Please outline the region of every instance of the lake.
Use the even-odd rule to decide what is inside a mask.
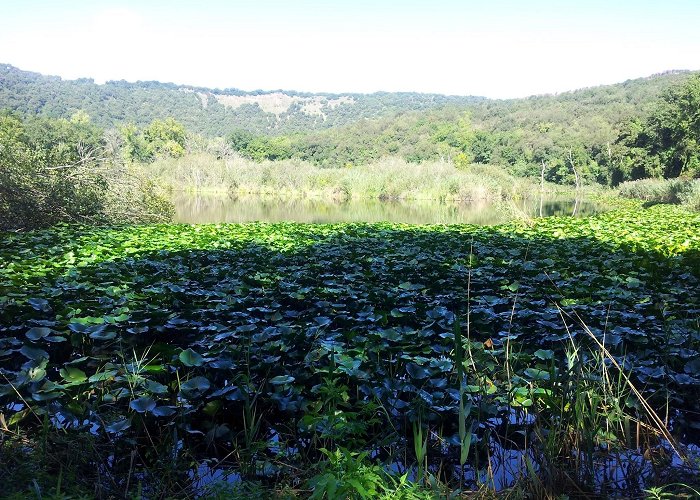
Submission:
[[[174,198],[177,222],[188,223],[251,222],[272,222],[289,221],[311,223],[368,222],[390,222],[420,224],[441,223],[467,223],[481,225],[499,224],[523,215],[530,217],[561,215],[572,215],[581,216],[590,215],[606,210],[602,204],[589,201],[576,201],[570,198],[549,197],[524,200],[498,203],[479,201],[468,203],[448,203],[431,200],[383,201],[372,199],[354,199],[342,202],[323,199],[250,196],[233,197],[212,195],[201,196],[179,195]]]

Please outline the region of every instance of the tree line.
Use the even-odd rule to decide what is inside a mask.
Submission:
[[[549,114],[549,121],[540,121],[548,113],[538,110],[537,101],[524,106],[519,101],[517,113],[511,109],[512,121],[495,120],[491,117],[507,107],[467,111],[457,108],[405,113],[324,131],[282,136],[257,135],[245,129],[237,129],[228,134],[228,142],[233,149],[245,157],[258,161],[297,158],[322,166],[349,166],[371,162],[385,156],[399,156],[412,163],[441,158],[452,160],[458,168],[467,168],[471,163],[501,165],[517,176],[541,176],[552,182],[570,185],[578,181],[614,186],[624,181],[649,178],[699,177],[700,173],[700,75],[692,75],[663,91],[659,98],[651,100],[643,107],[644,115],[627,113],[627,118],[612,124],[604,109],[588,121],[566,121],[556,115]]]

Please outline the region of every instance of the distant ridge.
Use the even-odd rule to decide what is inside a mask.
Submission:
[[[223,136],[235,129],[245,129],[254,133],[273,134],[289,134],[347,126],[362,120],[381,118],[403,113],[455,108],[468,110],[482,122],[492,120],[485,111],[504,107],[527,107],[526,102],[550,103],[557,106],[570,100],[586,102],[594,107],[615,104],[632,106],[622,113],[629,115],[635,107],[644,107],[644,103],[654,99],[664,89],[693,73],[685,70],[673,70],[616,84],[570,91],[554,95],[542,95],[519,99],[495,100],[474,96],[454,96],[405,92],[379,92],[371,94],[351,93],[339,94],[276,90],[243,91],[235,88],[217,89],[154,81],[129,82],[120,80],[97,84],[90,77],[70,80],[19,69],[9,64],[0,64],[0,108],[26,115],[43,115],[53,117],[68,117],[80,110],[87,112],[95,123],[103,127],[111,127],[128,121],[143,126],[154,120],[171,116],[180,121],[190,130],[210,136]]]

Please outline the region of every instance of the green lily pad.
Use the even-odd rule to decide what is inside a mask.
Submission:
[[[72,366],[68,366],[60,370],[60,374],[67,382],[72,383],[80,383],[88,381],[86,374],[81,370]]]
[[[133,400],[129,403],[130,408],[139,413],[144,413],[153,410],[156,406],[156,401],[149,397],[140,397],[140,398]]]
[[[52,329],[45,327],[33,327],[24,334],[29,339],[33,341],[37,341],[48,336],[52,333]]]
[[[288,375],[282,375],[271,378],[269,382],[274,385],[280,385],[289,384],[295,381],[295,377]]]
[[[201,366],[204,361],[202,356],[190,348],[188,348],[180,353],[179,356],[180,361],[186,366],[192,367],[195,366]]]

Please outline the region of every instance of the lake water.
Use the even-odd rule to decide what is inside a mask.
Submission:
[[[436,223],[468,223],[482,225],[489,225],[502,223],[524,214],[530,217],[558,215],[571,215],[582,216],[589,215],[605,210],[602,205],[588,201],[557,198],[544,198],[541,202],[539,197],[531,199],[497,204],[483,201],[468,203],[443,203],[432,200],[386,201],[371,199],[355,199],[343,202],[317,199],[297,198],[292,199],[254,196],[233,197],[221,196],[189,196],[181,195],[175,197],[176,221],[188,223],[251,222],[257,221],[266,222],[290,221],[312,223],[358,222],[394,222],[419,224]]]

